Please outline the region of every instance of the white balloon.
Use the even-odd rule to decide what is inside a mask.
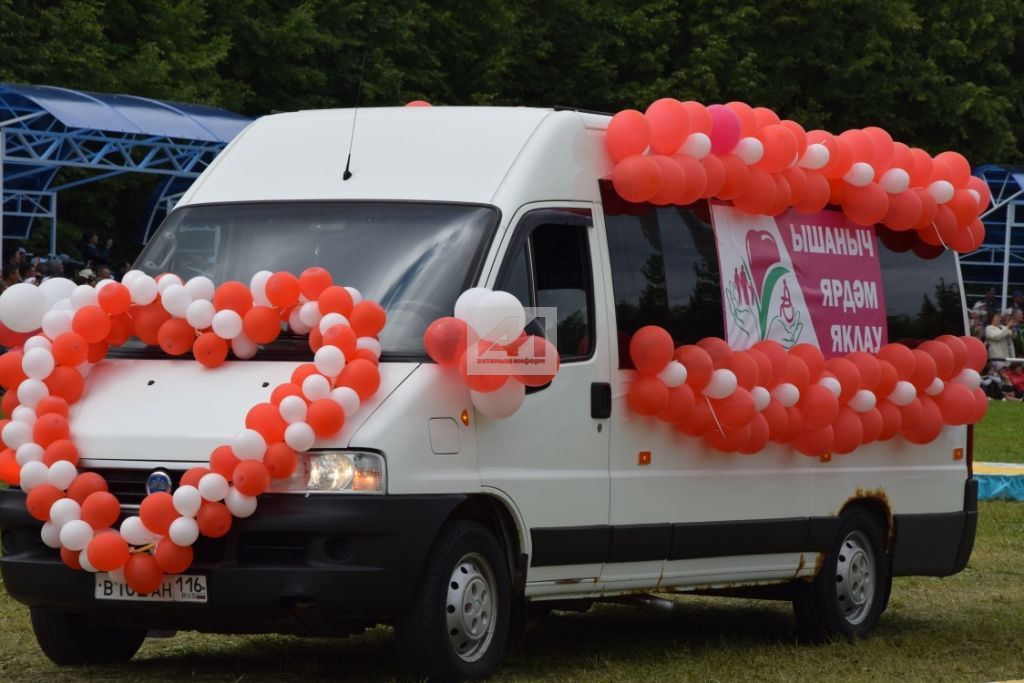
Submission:
[[[26,340],[22,347],[24,352],[36,349],[42,349],[52,353],[52,343],[45,335],[36,335]]]
[[[59,528],[72,521],[81,519],[81,507],[79,503],[73,499],[69,498],[63,498],[56,501],[52,504],[49,512],[51,521]]]
[[[22,381],[17,388],[17,396],[21,404],[34,409],[41,400],[49,395],[49,389],[42,381],[30,378]]]
[[[526,323],[526,314],[523,306],[515,296],[508,292],[500,291],[490,291],[476,298],[474,305],[466,307],[467,323],[483,340],[510,343],[520,336]]]
[[[181,277],[172,273],[165,273],[160,276],[159,281],[157,281],[158,292],[162,295],[167,288],[173,286],[183,286],[183,281]]]
[[[43,461],[44,449],[40,444],[30,441],[16,448],[16,454],[15,458],[18,465],[23,465],[29,462],[37,461],[39,462]],[[65,487],[57,487],[60,488],[67,488]]]
[[[801,167],[810,170],[817,170],[822,168],[829,163],[830,155],[828,148],[823,144],[819,143],[815,143],[807,146],[805,151],[798,164]]]
[[[301,315],[302,307],[294,307],[289,315],[288,324],[292,332],[299,335],[306,335],[311,331],[312,326],[308,325],[302,320]]]
[[[271,306],[271,303],[267,297],[266,292],[266,285],[268,280],[274,274],[270,271],[262,270],[254,274],[250,281],[249,286],[255,305],[262,306]]]
[[[173,316],[179,318],[185,318],[192,302],[192,297],[186,288],[182,285],[172,283],[163,289],[161,293],[161,301],[165,310]]]
[[[250,516],[255,512],[257,505],[257,498],[243,494],[233,487],[231,487],[225,499],[225,505],[235,518],[246,518]]]
[[[703,133],[691,133],[686,139],[680,149],[680,151],[699,160],[707,156],[711,150],[711,141],[709,136]]]
[[[308,406],[305,400],[298,396],[290,395],[282,399],[279,405],[279,412],[282,418],[286,423],[291,424],[305,421],[307,414]]]
[[[316,351],[314,358],[314,365],[320,373],[329,377],[337,377],[345,366],[346,360],[342,351],[336,346],[325,345]]]
[[[358,411],[361,403],[358,394],[351,387],[337,387],[331,391],[329,397],[341,406],[346,418],[350,417]]]
[[[67,311],[69,315],[73,313],[73,308],[68,297],[60,300],[54,304],[52,310]]]
[[[216,313],[214,305],[210,301],[203,299],[190,302],[185,310],[185,320],[193,327],[200,330],[208,328],[212,325],[213,319]]]
[[[45,296],[51,308],[55,304],[62,299],[69,298],[76,287],[74,282],[66,278],[59,277],[57,278],[51,278],[41,283],[38,288]]]
[[[48,472],[49,468],[43,463],[38,461],[34,461],[23,464],[20,470],[20,485],[23,491],[27,493],[37,486],[48,483]]]
[[[217,312],[213,317],[212,322],[212,328],[214,333],[223,339],[231,340],[237,337],[242,333],[243,327],[243,322],[241,316],[234,310],[226,309]]]
[[[309,401],[313,401],[328,397],[331,390],[330,384],[326,377],[319,374],[312,374],[304,380],[301,387],[303,394]]]
[[[88,523],[79,519],[77,520],[71,520],[61,527],[59,536],[62,545],[73,551],[81,551],[86,547],[93,536],[93,529]]]
[[[924,392],[930,396],[936,396],[942,393],[943,389],[944,391],[945,383],[939,378],[937,376]]]
[[[22,360],[22,369],[29,378],[38,380],[42,380],[49,376],[55,366],[55,362],[52,353],[45,349],[39,348],[35,348],[24,353]]]
[[[72,316],[69,311],[63,310],[52,310],[45,313],[42,318],[41,323],[44,334],[51,339],[54,339],[61,334],[72,330]]]
[[[371,337],[358,337],[356,344],[357,349],[369,349],[378,358],[380,358],[382,351],[382,347],[378,339]]]
[[[874,178],[874,170],[872,166],[865,162],[855,162],[843,177],[845,181],[854,186],[863,187],[871,183]]]
[[[196,276],[187,281],[184,286],[188,291],[194,301],[203,300],[212,300],[215,293],[215,286],[211,279],[204,276]]]
[[[172,497],[174,506],[178,513],[185,517],[195,517],[201,507],[202,501],[202,497],[197,487],[189,485],[184,485],[175,490]]]
[[[71,292],[70,299],[72,307],[76,311],[84,307],[97,305],[97,293],[95,288],[89,285],[79,285]]]
[[[82,549],[79,554],[79,563],[83,570],[91,573],[95,573],[98,571],[96,567],[92,565],[92,564],[88,557],[88,553],[87,549]]]
[[[59,536],[60,530],[60,526],[51,521],[43,524],[40,534],[42,540],[44,544],[51,548],[56,549],[60,548],[60,540]]]
[[[63,491],[67,490],[78,475],[78,471],[74,464],[66,460],[58,460],[49,467],[48,476],[48,483]]]
[[[657,378],[661,380],[667,387],[674,388],[682,385],[686,381],[687,375],[687,371],[684,365],[677,361],[673,360],[660,372],[657,374]]]
[[[347,286],[343,288],[350,294],[354,305],[361,302],[363,298],[361,293],[357,288]]]
[[[478,411],[482,414],[493,419],[500,419],[508,417],[515,413],[522,404],[525,396],[525,385],[517,381],[509,380],[497,390],[492,392],[484,392],[470,391],[471,400]]]
[[[146,274],[140,270],[134,269],[127,272],[123,275],[121,280],[122,284],[128,287],[132,281],[141,276],[146,276]]]
[[[7,447],[17,450],[25,444],[32,442],[32,427],[24,422],[18,421],[13,421],[4,426],[0,436]]]
[[[110,278],[106,278],[96,282],[95,287],[98,294],[104,287],[114,283],[116,281]]]
[[[943,180],[937,180],[928,185],[927,190],[933,197],[938,204],[944,204],[951,200],[954,194],[954,188],[950,182]]]
[[[732,152],[748,165],[752,165],[757,163],[763,158],[764,152],[764,147],[762,142],[756,137],[745,137],[740,139]]]
[[[159,292],[157,284],[154,279],[145,274],[141,274],[130,282],[127,286],[131,295],[132,302],[138,305],[147,305],[155,300]]]
[[[857,391],[853,397],[849,402],[850,407],[860,413],[864,413],[869,411],[875,407],[877,403],[877,396],[871,391],[862,389]]]
[[[704,393],[707,397],[715,399],[724,399],[731,395],[737,387],[737,379],[735,375],[731,370],[722,368],[714,370]]]
[[[12,413],[11,420],[24,423],[33,426],[37,419],[37,416],[34,410],[25,406],[18,405]]]
[[[49,308],[49,303],[45,294],[35,285],[24,283],[17,283],[5,289],[0,296],[0,320],[6,327],[15,332],[22,333],[32,332],[41,326],[43,316]]]
[[[791,383],[783,382],[776,386],[771,392],[772,395],[782,406],[787,408],[795,405],[799,402],[800,396],[799,389]]]
[[[309,450],[313,445],[315,441],[315,434],[312,429],[307,423],[302,422],[298,422],[289,425],[285,431],[285,442],[289,447],[298,452],[304,452]]]
[[[902,192],[909,188],[910,177],[908,172],[901,168],[891,168],[882,175],[879,183],[886,192],[892,194],[897,194]]]
[[[771,400],[771,395],[765,387],[761,386],[754,386],[750,393],[754,401],[756,411],[761,412],[767,408]]]
[[[321,317],[318,323],[319,331],[323,334],[336,325],[351,326],[350,322],[347,317],[339,313],[331,312]]]
[[[200,480],[197,488],[204,500],[215,501],[221,501],[227,493],[229,486],[228,482],[222,475],[212,472],[203,476]]]
[[[298,316],[300,321],[305,325],[311,329],[319,324],[322,316],[319,310],[317,302],[307,302],[302,304],[299,308]]]
[[[231,446],[231,450],[239,460],[261,460],[266,452],[267,448],[266,441],[260,433],[251,429],[245,429],[236,434],[232,441]]]
[[[952,380],[973,390],[979,387],[981,382],[980,374],[976,371],[970,368],[965,368]]]
[[[834,397],[838,398],[842,392],[841,384],[839,382],[835,377],[822,377],[818,382],[819,385],[828,389],[832,393]]]
[[[120,527],[120,533],[126,542],[133,546],[144,546],[156,541],[156,535],[145,527],[139,516],[128,516],[122,523]]]
[[[491,291],[490,289],[482,287],[474,287],[463,292],[456,301],[454,308],[454,317],[468,321],[467,314],[468,309],[476,306],[479,299]]]
[[[243,334],[241,334],[230,341],[232,351],[237,358],[242,360],[246,360],[255,356],[258,350],[258,345]]]
[[[172,542],[179,546],[191,546],[198,539],[199,533],[199,528],[195,519],[187,516],[182,516],[171,522],[169,529],[168,536]]]
[[[916,397],[917,392],[913,384],[905,380],[901,380],[896,383],[895,387],[888,398],[892,403],[898,406],[902,406],[909,405]]]

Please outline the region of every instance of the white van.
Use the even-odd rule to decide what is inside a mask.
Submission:
[[[380,390],[339,435],[308,455],[311,479],[264,495],[256,515],[237,522],[227,537],[197,541],[191,589],[148,599],[128,594],[93,574],[69,571],[43,542],[18,490],[0,490],[3,583],[15,599],[29,606],[40,647],[57,664],[110,662],[133,657],[149,630],[194,630],[222,633],[348,634],[378,623],[395,625],[404,668],[442,680],[485,677],[495,671],[506,647],[523,637],[528,606],[583,607],[595,599],[634,593],[698,591],[791,598],[800,632],[809,638],[866,636],[885,611],[893,575],[950,575],[963,569],[973,548],[977,510],[969,427],[948,427],[926,447],[896,439],[862,447],[846,457],[810,458],[773,443],[754,456],[713,452],[662,422],[630,414],[625,401],[631,377],[625,343],[641,325],[661,324],[679,345],[725,335],[718,259],[707,205],[609,210],[604,132],[610,118],[566,109],[423,107],[345,110],[288,113],[260,118],[236,139],[189,190],[143,252],[138,269],[245,282],[258,270],[298,272],[317,264],[386,307]],[[305,340],[282,337],[248,361],[230,361],[213,370],[129,344],[95,367],[70,418],[85,468],[102,472],[129,512],[161,471],[175,482],[236,430],[246,410],[311,357]],[[429,322],[452,313],[457,296],[473,285],[511,291],[526,305],[558,305],[559,372],[552,384],[531,390],[515,415],[497,421],[474,412],[466,387],[425,355],[422,339]],[[928,261],[877,242],[890,337],[905,339],[965,333],[957,260],[951,250]],[[356,456],[380,463],[384,480],[380,491],[329,490],[331,464]],[[349,179],[343,179],[354,124]]]

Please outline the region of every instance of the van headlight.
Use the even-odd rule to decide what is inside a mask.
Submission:
[[[316,451],[299,454],[296,470],[290,478],[273,480],[269,491],[281,493],[384,493],[386,489],[386,476],[384,459],[381,454],[363,451],[335,451]]]

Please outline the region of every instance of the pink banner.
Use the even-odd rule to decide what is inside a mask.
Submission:
[[[777,217],[753,216],[725,206],[713,206],[712,213],[719,254],[727,340],[733,348],[747,348],[761,339],[774,339],[789,348],[799,343],[815,343],[827,358],[856,351],[876,352],[887,340],[885,308],[875,230],[852,223],[837,210],[810,215],[789,211]]]

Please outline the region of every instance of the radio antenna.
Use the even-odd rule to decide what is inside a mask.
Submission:
[[[366,54],[364,53],[360,74],[355,103],[347,160],[345,169],[343,173],[343,181],[346,181],[352,177],[352,173],[350,167],[354,137],[361,93],[365,73],[366,59]]]

